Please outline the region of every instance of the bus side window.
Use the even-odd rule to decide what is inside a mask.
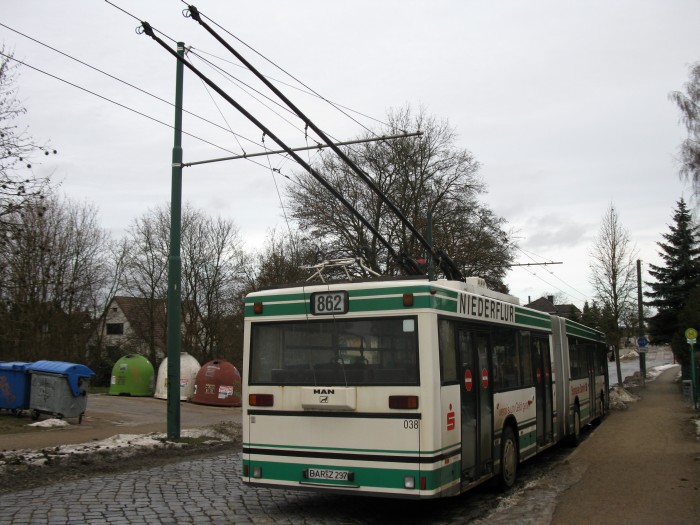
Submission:
[[[534,377],[531,342],[531,335],[529,331],[520,331],[518,342],[518,349],[521,366],[520,375],[520,386],[530,386],[534,384]]]
[[[507,327],[499,327],[494,330],[495,338],[495,343],[493,348],[494,362],[494,384],[497,389],[508,389],[520,386],[520,361],[515,330]]]
[[[439,339],[439,350],[440,358],[441,380],[441,384],[451,384],[457,382],[457,348],[455,336],[456,332],[454,323],[447,320],[440,320],[438,327]]]

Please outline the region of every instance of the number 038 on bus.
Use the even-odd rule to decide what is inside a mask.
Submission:
[[[423,278],[306,285],[255,292],[247,296],[245,309],[242,474],[244,483],[260,486],[408,498],[430,498],[457,495],[491,478],[507,489],[514,483],[519,464],[563,439],[578,443],[582,426],[604,415],[608,405],[607,363],[603,334],[570,320],[520,306],[516,298],[489,290],[481,279],[469,278],[467,282]]]

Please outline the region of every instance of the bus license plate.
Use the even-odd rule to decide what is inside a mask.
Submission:
[[[349,481],[351,477],[349,471],[344,471],[324,469],[313,469],[309,468],[311,469],[307,469],[306,474],[307,479],[330,480],[345,481]]]

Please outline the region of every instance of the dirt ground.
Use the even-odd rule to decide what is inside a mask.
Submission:
[[[28,428],[27,431],[0,435],[0,494],[75,479],[161,465],[229,451],[235,454],[240,448],[240,408],[197,405],[190,403],[180,403],[180,424],[181,436],[186,436],[191,429],[205,429],[203,437],[193,438],[183,437],[178,444],[167,441],[167,401],[151,398],[137,398],[96,395],[90,397],[82,424],[78,424],[78,418],[68,418],[66,426],[43,429]],[[100,441],[120,435],[140,435],[159,434],[161,443],[155,447],[128,446],[120,449],[99,446]],[[27,424],[34,423],[28,415],[24,415]],[[39,421],[44,421],[51,416],[42,416]],[[70,446],[71,453],[66,453],[65,446]]]

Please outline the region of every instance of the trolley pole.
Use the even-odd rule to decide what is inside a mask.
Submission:
[[[171,209],[170,242],[168,262],[167,321],[167,355],[168,359],[167,374],[167,437],[171,440],[178,440],[180,436],[180,360],[181,338],[180,328],[181,324],[181,258],[180,254],[181,226],[182,172],[182,132],[183,66],[182,61],[178,59],[176,73],[176,91],[174,137],[174,145],[172,151]],[[179,57],[184,58],[185,43],[177,42],[177,52]]]

